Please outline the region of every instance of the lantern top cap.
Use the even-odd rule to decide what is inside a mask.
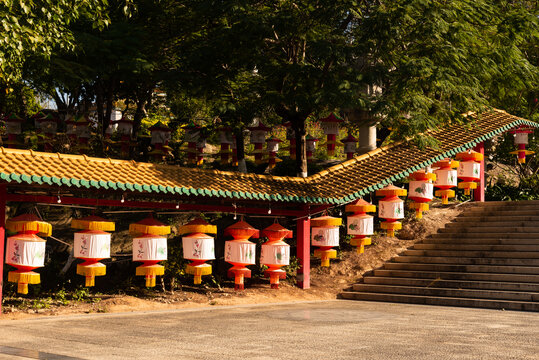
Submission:
[[[340,141],[344,143],[349,142],[357,142],[358,140],[358,139],[350,134],[348,136],[340,140]]]
[[[531,127],[527,127],[523,125],[520,125],[520,126],[509,131],[509,132],[513,134],[520,133],[529,133],[527,134],[533,133],[535,129]]]
[[[37,119],[35,120],[39,123],[44,122],[54,122],[58,123],[59,121],[60,120],[51,113],[49,113],[44,116]]]
[[[24,214],[13,218],[6,221],[6,229],[16,232],[22,232],[29,231],[34,232],[38,235],[45,236],[50,236],[52,233],[52,228],[51,224],[41,220],[36,215],[32,214]]]
[[[291,238],[293,237],[293,233],[292,231],[285,228],[281,225],[279,223],[275,223],[262,230],[262,236],[270,237]]]
[[[16,113],[12,113],[2,119],[6,122],[24,122],[24,119],[17,114]]]
[[[484,157],[483,154],[476,152],[472,150],[468,150],[468,151],[461,152],[455,155],[457,160],[466,161],[482,161]]]
[[[306,137],[306,141],[319,141],[319,139],[312,136],[313,135],[307,134]]]
[[[459,164],[459,162],[457,161],[455,161],[449,158],[445,158],[447,159],[443,159],[437,162],[432,165],[433,167],[442,169],[443,168],[458,168]]]
[[[65,121],[66,124],[86,125],[90,122],[87,115],[80,114],[73,117],[68,120]]]
[[[148,234],[151,235],[166,235],[170,234],[171,230],[170,226],[164,224],[150,216],[150,217],[144,219],[136,223],[130,224],[129,229],[129,233],[132,235]]]
[[[102,231],[115,231],[115,223],[101,217],[92,215],[93,216],[89,216],[78,219],[74,219],[71,223],[71,227],[75,229],[93,230]]]
[[[217,234],[217,226],[210,224],[201,218],[196,218],[188,223],[179,227],[178,231],[180,235],[187,234],[198,233],[202,233]]]
[[[435,181],[436,179],[436,174],[432,173],[429,173],[424,170],[420,170],[413,173],[409,176],[410,179],[420,181]]]
[[[271,128],[266,126],[262,121],[259,121],[257,126],[248,127],[247,129],[251,131],[270,131],[271,129]]]
[[[165,132],[170,132],[172,131],[168,126],[164,124],[160,121],[159,121],[153,125],[148,129],[151,131],[156,130],[167,131]]]
[[[133,124],[133,120],[130,119],[125,116],[122,116],[119,120],[113,121],[112,122],[112,123],[117,124],[123,123],[126,124]]]
[[[240,221],[228,227],[224,230],[225,235],[229,235],[233,237],[243,237],[247,238],[251,237],[255,237],[255,238],[259,237],[259,230],[253,227],[245,221]]]
[[[277,142],[279,143],[283,141],[278,138],[274,136],[272,136],[270,137],[267,139],[266,138],[266,142]]]
[[[331,114],[324,118],[320,119],[321,122],[333,122],[340,123],[344,121],[341,117],[332,112]]]
[[[407,190],[405,189],[399,188],[393,185],[389,185],[377,191],[376,192],[376,196],[406,196],[407,194]]]
[[[32,116],[31,118],[34,119],[38,119],[47,115],[41,110],[39,111],[33,115]]]
[[[313,218],[310,223],[311,227],[337,227],[341,225],[342,225],[342,220],[343,219],[330,216],[320,216],[322,217]]]
[[[362,213],[371,212],[375,212],[376,210],[376,206],[368,202],[361,198],[357,200],[350,204],[345,206],[345,211],[347,212]]]
[[[46,242],[46,240],[41,238],[35,234],[24,233],[22,234],[16,234],[9,237],[15,240],[22,240],[28,242]]]

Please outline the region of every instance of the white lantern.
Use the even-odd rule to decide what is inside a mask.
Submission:
[[[195,143],[199,140],[200,136],[200,130],[187,130],[184,137],[185,137],[185,141],[190,143],[195,142]]]
[[[321,126],[325,135],[337,135],[339,132],[339,123],[337,122],[321,122]]]
[[[266,131],[264,130],[251,130],[250,137],[250,142],[253,144],[260,143],[264,143],[265,141]]]
[[[269,141],[267,144],[267,148],[268,152],[277,152],[279,149],[279,142],[277,141]]]
[[[344,153],[355,153],[357,148],[357,143],[355,142],[347,142],[345,143],[344,144]]]
[[[230,131],[226,130],[222,130],[220,131],[219,132],[219,140],[221,144],[232,144],[233,142],[233,135]]]
[[[167,239],[163,237],[155,236],[142,236],[144,237],[133,238],[133,261],[158,261],[167,260]]]
[[[255,264],[256,244],[250,242],[236,241],[225,241],[225,262],[244,264]]]
[[[367,215],[352,215],[347,218],[347,223],[348,229],[347,233],[350,235],[372,235],[374,226],[373,225],[373,216]]]
[[[87,231],[78,232],[74,234],[74,257],[78,258],[99,259],[110,258],[110,252],[111,234],[106,232],[91,230]]]
[[[380,200],[379,203],[378,213],[380,218],[387,219],[400,219],[404,218],[404,202],[400,199],[397,201],[384,201]]]
[[[313,227],[311,233],[311,242],[313,246],[330,247],[339,246],[339,227]]]
[[[22,133],[22,123],[19,121],[13,121],[7,120],[5,121],[6,127],[6,133],[9,134],[17,135]]]
[[[412,198],[421,198],[431,200],[433,199],[434,185],[430,183],[423,181],[410,181],[409,185],[409,189],[408,196]]]
[[[6,263],[14,266],[23,266],[35,268],[44,266],[46,241],[35,235],[25,234],[11,236],[7,238],[7,242],[5,260]]]
[[[191,260],[211,260],[215,259],[214,250],[214,238],[205,234],[201,233],[196,233],[189,236],[182,237],[183,253],[183,258]]]
[[[457,171],[455,170],[446,170],[440,169],[433,172],[436,174],[436,179],[434,183],[435,186],[457,186]]]
[[[476,162],[470,161],[461,161],[459,165],[458,173],[458,177],[461,178],[470,178],[479,179],[480,177],[481,168],[481,164]]]
[[[57,122],[53,119],[47,119],[41,121],[40,127],[44,134],[52,134],[56,133],[57,129]]]
[[[117,130],[120,135],[125,136],[131,136],[133,131],[133,124],[132,122],[128,120],[123,119],[117,122],[118,127]]]
[[[270,245],[272,244],[263,244],[261,247],[261,252],[260,263],[267,265],[283,265],[281,266],[289,265],[290,255],[290,246],[286,244]]]
[[[314,152],[316,149],[316,145],[317,141],[309,140],[311,141],[306,141],[306,151],[310,152]]]
[[[528,133],[524,132],[518,132],[516,133],[515,134],[514,143],[517,145],[523,144],[526,145],[528,144]]]
[[[162,130],[156,129],[151,131],[151,144],[166,144],[171,138],[171,132],[166,130]]]

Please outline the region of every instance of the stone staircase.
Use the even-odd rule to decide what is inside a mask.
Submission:
[[[414,246],[389,262],[369,276],[365,276],[362,281],[341,294],[341,298],[348,299],[453,306],[475,307],[514,310],[539,311],[539,201],[523,201],[521,202],[494,202],[478,203],[433,235]]]

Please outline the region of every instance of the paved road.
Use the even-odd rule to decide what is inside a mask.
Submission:
[[[68,360],[73,358],[96,359],[286,359],[486,359],[539,359],[539,313],[533,313],[367,302],[338,300],[332,301],[271,305],[220,307],[201,309],[115,314],[99,314],[26,320],[0,320],[0,359],[18,359],[31,358]]]

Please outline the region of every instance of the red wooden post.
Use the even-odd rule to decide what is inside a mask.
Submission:
[[[310,288],[310,219],[308,218],[297,219],[297,256],[300,263],[300,267],[297,272],[297,286],[302,289],[306,289]]]
[[[477,183],[477,187],[474,191],[474,201],[483,202],[485,201],[485,165],[484,156],[482,162],[481,160],[481,165],[480,180],[478,184]],[[481,142],[474,147],[474,151],[475,151],[484,155],[484,142]]]
[[[6,184],[0,184],[0,317],[2,313],[2,303],[3,281],[3,272],[4,258],[5,236],[5,222],[6,194]]]

